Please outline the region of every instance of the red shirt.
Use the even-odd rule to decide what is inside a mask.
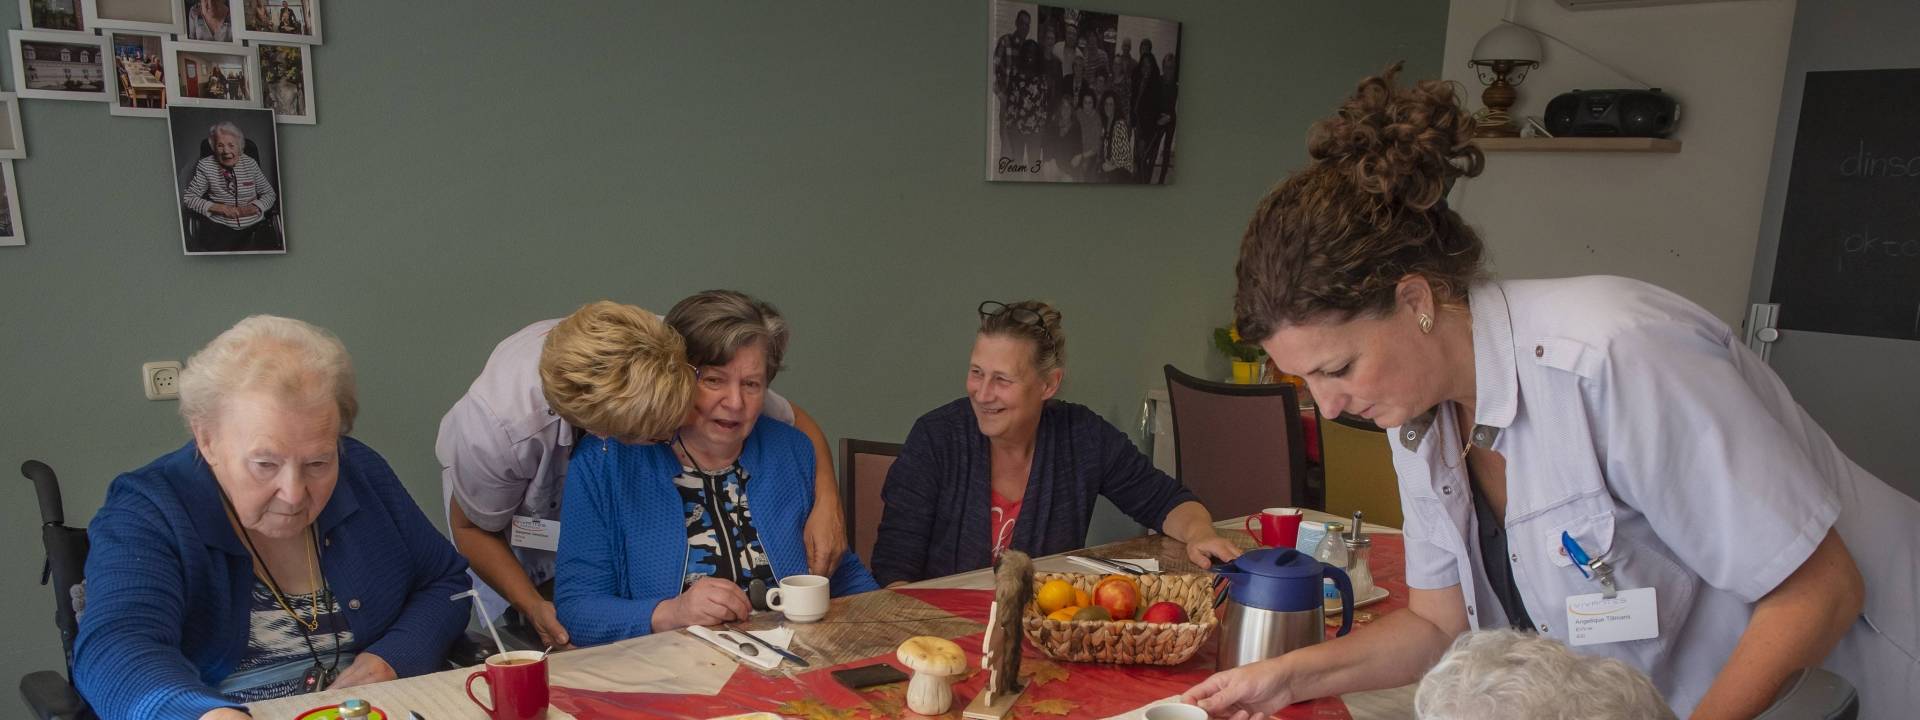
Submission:
[[[992,558],[996,563],[1002,554],[1010,545],[1015,524],[1023,501],[1010,501],[996,491],[991,491],[992,510],[991,537]]]

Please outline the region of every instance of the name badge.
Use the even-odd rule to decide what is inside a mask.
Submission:
[[[561,523],[554,520],[546,520],[525,516],[514,516],[511,526],[510,545],[518,547],[556,552]]]
[[[1620,591],[1610,599],[1599,593],[1571,596],[1567,600],[1567,624],[1569,645],[1582,646],[1658,638],[1659,631],[1655,588],[1645,587]]]

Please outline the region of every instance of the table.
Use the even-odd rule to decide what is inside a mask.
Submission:
[[[548,717],[581,719],[656,717],[706,718],[756,710],[777,711],[788,717],[844,718],[891,717],[904,713],[901,684],[856,695],[831,681],[826,669],[879,657],[890,660],[900,641],[915,634],[955,638],[976,660],[992,576],[986,569],[920,582],[897,589],[837,598],[826,622],[788,625],[795,633],[792,649],[813,663],[810,669],[787,664],[769,673],[734,663],[731,657],[680,629],[602,646],[556,654],[550,658],[555,706]],[[1022,673],[1030,675],[1032,701],[1061,700],[1048,708],[1075,717],[1098,717],[1121,712],[1098,707],[1099,689],[1123,684],[1159,694],[1128,704],[1134,706],[1179,692],[1212,667],[1193,667],[1209,653],[1177,669],[1054,662],[1041,657],[1029,646]],[[249,707],[255,718],[291,718],[308,709],[358,696],[402,719],[412,710],[431,720],[485,717],[465,696],[464,685],[471,669],[459,669],[358,688],[259,702]],[[1183,543],[1155,534],[1036,559],[1036,571],[1087,571],[1066,558],[1071,555],[1158,559],[1164,572],[1198,572],[1186,559]],[[1397,531],[1368,524],[1367,531],[1376,535],[1375,554],[1392,563],[1374,562],[1375,581],[1395,594],[1370,611],[1404,607],[1405,594]],[[1413,685],[1389,690],[1349,694],[1341,698],[1355,720],[1412,718]],[[985,679],[983,673],[955,685],[955,718]],[[1246,549],[1253,546],[1237,518],[1216,523],[1222,535]],[[758,613],[741,627],[762,630],[782,624],[778,613]],[[1338,517],[1309,510],[1308,519],[1330,520]],[[723,689],[712,695],[697,694],[717,682]]]

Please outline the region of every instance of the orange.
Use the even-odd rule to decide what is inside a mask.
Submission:
[[[1072,584],[1064,580],[1054,579],[1047,582],[1036,592],[1036,603],[1041,612],[1050,614],[1075,603],[1076,597],[1076,591]]]
[[[1065,622],[1072,621],[1081,608],[1072,606],[1068,606],[1059,609],[1049,614],[1048,619]]]
[[[1089,595],[1086,591],[1079,590],[1075,588],[1075,599],[1073,604],[1081,607],[1085,607],[1091,605],[1091,599]]]

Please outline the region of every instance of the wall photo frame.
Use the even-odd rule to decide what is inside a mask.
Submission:
[[[0,246],[21,246],[26,244],[26,237],[22,220],[20,216],[16,179],[13,160],[0,161],[0,182],[4,182],[4,192],[0,192],[0,201],[5,204],[0,206]]]
[[[310,46],[257,41],[253,43],[258,56],[265,105],[274,111],[276,121],[285,124],[317,124]]]
[[[186,6],[179,0],[84,0],[85,24],[87,28],[105,31],[115,29],[167,34],[184,33]]]
[[[322,43],[319,0],[234,0],[242,6],[242,18],[236,23],[237,37],[244,40],[318,45]]]
[[[165,117],[167,103],[166,66],[164,49],[167,39],[165,35],[138,31],[103,30],[110,54],[111,71],[108,76],[113,97],[109,110],[112,115],[136,117]]]
[[[4,112],[0,112],[0,122],[4,122],[6,127],[0,129],[0,141],[7,144],[0,148],[0,159],[23,159],[27,157],[20,117],[19,102],[17,96],[13,93],[0,92],[0,106],[4,106]]]
[[[18,98],[29,98],[106,102],[112,99],[107,87],[105,39],[94,35],[73,32],[8,30],[14,84]]]
[[[180,106],[167,108],[183,251],[188,255],[278,254],[286,253],[284,195],[277,152],[277,127],[271,110]]]
[[[253,51],[237,44],[168,41],[164,42],[167,106],[216,107],[238,109],[261,108],[261,102],[258,64]]]
[[[182,2],[184,27],[179,40],[210,43],[231,43],[238,47],[241,38],[236,34],[236,19],[232,10],[231,0],[178,0]]]
[[[90,33],[94,26],[87,23],[82,0],[18,0],[23,30]]]

